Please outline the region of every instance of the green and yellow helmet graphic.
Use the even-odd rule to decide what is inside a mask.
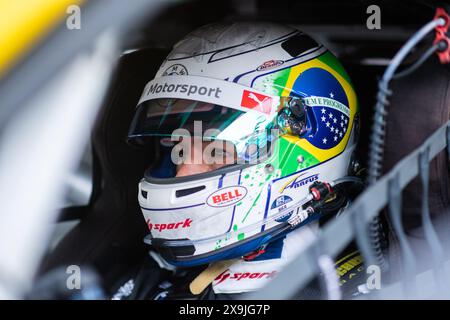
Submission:
[[[285,151],[281,157],[283,161],[279,164],[283,174],[287,174],[316,165],[335,157],[343,152],[351,141],[351,137],[355,123],[355,117],[358,111],[358,105],[356,95],[347,73],[334,55],[328,51],[308,61],[255,78],[253,86],[262,91],[282,97],[301,97],[307,106],[307,129],[302,136],[294,135],[287,133],[280,137],[280,150]]]

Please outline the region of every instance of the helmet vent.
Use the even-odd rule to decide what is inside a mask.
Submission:
[[[187,189],[177,190],[175,194],[177,198],[178,198],[190,195],[198,192],[206,188],[204,185],[202,186],[200,186],[192,188]]]
[[[303,53],[311,49],[316,48],[319,46],[315,40],[314,40],[310,37],[304,34],[298,34],[291,37],[287,40],[282,43],[281,46],[285,51],[293,57],[296,57],[302,53]]]

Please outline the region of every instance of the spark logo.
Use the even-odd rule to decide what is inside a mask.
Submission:
[[[164,224],[166,223],[157,224],[153,224],[149,218],[146,222],[150,231],[157,231],[161,232],[164,230],[170,230],[182,228],[187,228],[191,227],[192,220],[188,218],[185,220],[180,222],[174,223],[170,223]]]
[[[248,90],[244,90],[242,97],[241,104],[242,107],[262,112],[267,114],[271,114],[270,113],[272,109],[272,104],[273,102],[271,97],[261,94],[253,92]]]
[[[276,275],[277,271],[267,272],[256,272],[250,273],[252,272],[238,273],[231,273],[227,270],[221,274],[217,277],[215,278],[214,282],[215,286],[223,282],[228,279],[236,281],[240,281],[244,279],[264,279],[262,278],[270,279],[274,277]]]

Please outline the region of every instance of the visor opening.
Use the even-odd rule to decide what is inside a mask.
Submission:
[[[207,187],[203,185],[204,186],[200,186],[186,189],[178,190],[176,190],[175,194],[177,198],[179,198],[193,194],[205,189]]]

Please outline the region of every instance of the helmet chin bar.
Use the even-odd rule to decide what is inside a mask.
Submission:
[[[287,214],[295,211],[288,220],[260,233],[255,234],[247,239],[233,243],[217,250],[211,252],[195,255],[195,244],[207,242],[213,242],[228,235],[230,236],[237,231],[234,231],[224,234],[218,236],[195,240],[183,239],[170,239],[154,238],[149,234],[144,238],[144,242],[155,248],[167,262],[173,265],[186,267],[199,265],[222,259],[229,259],[242,257],[250,253],[298,228],[318,219],[322,216],[320,210],[325,201],[331,196],[335,194],[334,186],[344,183],[361,183],[357,177],[344,177],[329,183],[316,181],[309,188],[309,192],[307,196],[284,209],[277,214],[249,226],[245,227],[246,230],[261,226],[280,218]]]
[[[175,244],[179,240],[174,240],[153,238],[149,235],[144,238],[144,242],[151,245],[161,256],[167,262],[172,265],[182,267],[190,267],[205,264],[219,260],[225,260],[243,257],[274,241],[285,235],[291,231],[318,219],[321,215],[316,215],[308,218],[296,226],[292,226],[286,222],[241,241],[232,244],[212,252],[196,255],[190,255],[186,253],[195,251],[194,243],[188,244],[191,241],[186,239],[183,245],[179,243]]]

